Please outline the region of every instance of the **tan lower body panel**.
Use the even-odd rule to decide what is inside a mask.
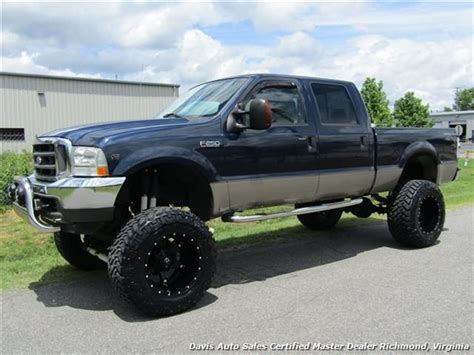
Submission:
[[[320,176],[317,173],[300,176],[254,177],[247,179],[238,179],[212,183],[211,186],[214,202],[214,207],[213,211],[214,215],[221,215],[231,210],[246,209],[266,206],[286,204],[294,204],[300,202],[315,201]]]
[[[241,178],[212,183],[211,187],[214,199],[214,215],[218,216],[233,210],[285,204],[292,204],[322,200],[338,199],[348,197],[358,197],[378,192],[391,191],[396,185],[401,175],[403,169],[396,165],[378,167],[376,175],[374,168],[363,168],[328,170],[301,175],[290,175],[271,177],[264,176],[245,179]],[[446,162],[438,165],[438,184],[450,181],[454,178],[457,170],[457,162]]]
[[[355,168],[353,169],[346,169],[325,171],[321,171],[319,187],[317,193],[316,200],[324,200],[356,196],[362,196],[368,193],[374,177],[374,170],[371,168]]]
[[[231,210],[246,209],[265,206],[302,203],[320,200],[353,196],[361,196],[368,193],[373,179],[374,170],[366,169],[350,169],[348,170],[334,170],[302,175],[291,175],[272,177],[254,177],[247,179],[235,179],[211,184],[214,200],[214,215],[221,215]]]
[[[450,162],[445,162],[438,165],[437,184],[441,184],[447,182],[449,182],[453,180],[456,174],[458,168],[458,164],[457,161],[448,161]]]
[[[381,166],[377,168],[377,172],[376,177],[373,188],[372,187],[371,193],[375,193],[387,191],[391,191],[396,185],[402,173],[402,169],[397,165],[390,165],[388,166]]]
[[[247,180],[242,180],[228,181],[229,196],[231,208],[236,209],[242,209],[262,206],[286,204],[292,204],[304,201],[312,201],[316,198],[319,176],[315,175],[272,177]]]

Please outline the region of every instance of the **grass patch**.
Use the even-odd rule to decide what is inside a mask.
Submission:
[[[0,213],[7,211],[9,208],[11,203],[7,193],[8,187],[16,176],[22,176],[29,175],[32,171],[33,166],[31,153],[24,151],[21,153],[6,152],[0,154],[0,167],[1,165],[0,174]]]
[[[41,279],[46,283],[64,280],[73,277],[79,277],[82,273],[66,263],[56,250],[53,240],[51,235],[38,232],[27,223],[21,219],[12,211],[0,215],[0,265],[1,281],[0,286],[2,289],[9,288],[23,288],[28,287],[30,283],[39,281]],[[42,278],[47,272],[47,278]],[[49,271],[54,269],[54,273]]]
[[[0,214],[0,257],[1,289],[33,287],[43,284],[82,277],[86,273],[76,270],[67,264],[57,252],[52,239],[50,235],[39,233],[18,217],[11,210],[4,214]],[[215,237],[219,247],[230,247],[245,244],[260,243],[315,234],[301,226],[295,217],[265,221],[242,224],[236,224],[224,223],[219,220],[209,221],[209,226],[215,229]],[[474,202],[474,160],[469,161],[468,167],[464,167],[464,158],[460,163],[461,173],[456,181],[442,186],[442,189],[448,209]],[[348,228],[365,223],[371,223],[385,217],[376,215],[367,219],[356,218],[349,214],[344,214],[337,228]],[[275,212],[286,208],[284,206],[261,209],[254,211],[246,211],[246,214],[258,212]]]
[[[469,204],[474,202],[474,159],[470,159],[467,166],[464,166],[465,159],[459,159],[459,167],[461,170],[458,174],[457,179],[453,182],[446,184],[442,185],[441,187],[447,207],[450,208],[457,207]]]

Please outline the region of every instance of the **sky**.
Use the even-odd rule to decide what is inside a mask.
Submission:
[[[353,81],[360,87],[365,78],[369,76],[382,80],[391,105],[407,91],[413,91],[435,111],[452,105],[455,88],[473,87],[473,27],[474,15],[473,2],[402,1],[262,2],[110,2],[15,2],[1,1],[1,60],[0,67],[2,71],[172,83],[181,84],[181,92],[198,83],[218,78],[248,73],[262,72],[304,75]]]

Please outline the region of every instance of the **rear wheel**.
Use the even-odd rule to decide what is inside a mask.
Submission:
[[[207,226],[196,215],[175,208],[163,207],[157,207],[145,211],[137,215],[125,225],[114,242],[109,252],[108,272],[112,282],[124,298],[128,300],[144,313],[151,316],[166,316],[181,312],[195,305],[202,297],[210,286],[215,270],[215,251],[214,242]]]
[[[299,215],[297,216],[298,220],[306,227],[312,230],[322,230],[331,228],[337,224],[341,217],[342,213],[342,209],[335,209],[321,212]]]
[[[438,238],[443,228],[445,217],[445,206],[443,197],[438,187],[433,182],[422,180],[410,180],[403,186],[393,198],[393,202],[390,206],[388,213],[388,223],[389,229],[393,237],[402,244],[413,247],[425,247],[433,245]]]
[[[102,261],[85,250],[85,245],[78,234],[74,234],[63,232],[56,232],[54,235],[54,241],[58,251],[68,263],[81,270],[88,270],[105,269],[107,264]]]

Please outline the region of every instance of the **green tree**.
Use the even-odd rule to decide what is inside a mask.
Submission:
[[[383,82],[381,81],[377,82],[375,78],[367,77],[363,84],[361,91],[362,96],[368,111],[370,117],[373,123],[380,127],[391,127],[393,124],[393,119],[389,107],[389,102],[383,89]]]
[[[443,110],[445,112],[451,112],[454,110],[450,107],[445,106]]]
[[[454,98],[455,104],[453,105],[453,109],[461,111],[474,110],[474,87],[456,91],[455,100]]]
[[[429,105],[424,105],[421,99],[416,97],[413,92],[407,92],[404,96],[395,102],[393,116],[397,127],[431,127],[435,124],[429,117]]]

